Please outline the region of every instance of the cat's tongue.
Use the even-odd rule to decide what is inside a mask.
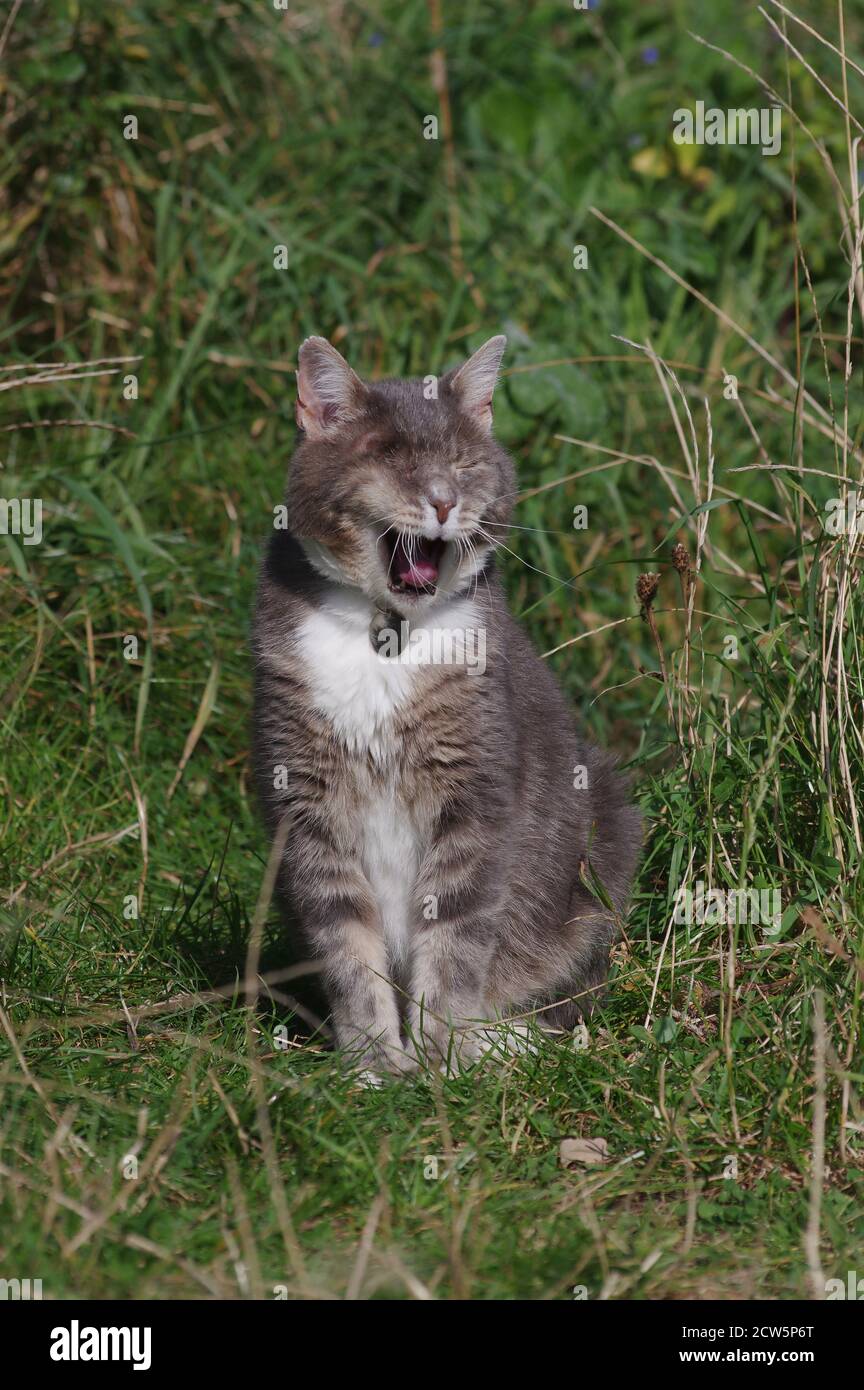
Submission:
[[[440,542],[414,537],[407,548],[401,539],[397,540],[394,549],[392,567],[397,580],[406,586],[421,589],[435,585],[438,581],[440,552],[442,548]]]

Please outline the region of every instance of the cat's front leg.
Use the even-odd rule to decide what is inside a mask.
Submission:
[[[310,843],[308,830],[295,838],[294,853],[304,866],[306,882],[300,890],[295,877],[295,897],[299,903],[305,935],[322,969],[336,1042],[359,1067],[376,1074],[406,1072],[415,1068],[416,1060],[407,1053],[401,1041],[399,1011],[389,971],[379,910],[371,887],[359,863],[346,856],[328,854],[325,842]]]
[[[495,914],[498,888],[481,827],[474,821],[451,817],[437,836],[419,872],[417,888],[421,911],[412,949],[411,989],[407,1017],[410,1039],[421,1060],[434,1063],[448,1061],[454,1065],[476,1058],[482,1050],[482,1023],[485,1017],[489,967],[496,941]]]
[[[365,922],[345,917],[336,924],[332,922],[316,933],[319,942],[317,953],[322,961],[336,1043],[359,1068],[376,1074],[409,1072],[416,1067],[416,1060],[406,1052],[400,1037],[399,1016],[394,989],[388,977],[388,964],[381,932]]]

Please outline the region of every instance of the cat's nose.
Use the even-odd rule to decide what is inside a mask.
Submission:
[[[446,497],[436,494],[430,496],[429,501],[435,510],[439,523],[443,525],[456,504],[457,499],[452,494]]]

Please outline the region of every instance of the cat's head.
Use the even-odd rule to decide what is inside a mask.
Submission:
[[[492,396],[506,339],[497,335],[484,344],[464,364],[437,378],[363,382],[335,349],[321,337],[309,337],[299,349],[297,422],[303,434],[291,464],[288,483],[289,523],[315,567],[329,578],[359,589],[380,606],[410,618],[449,596],[473,592],[495,542],[503,538],[515,494],[515,474],[511,458],[492,436]]]

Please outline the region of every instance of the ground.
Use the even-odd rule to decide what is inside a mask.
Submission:
[[[614,4],[394,3],[188,3],[170,14],[151,0],[96,9],[66,1],[19,7],[3,32],[0,278],[9,305],[3,335],[2,497],[43,499],[41,544],[8,511],[1,536],[3,877],[0,942],[0,1277],[42,1278],[46,1296],[137,1297],[727,1298],[811,1296],[861,1262],[862,700],[859,532],[827,523],[854,515],[861,468],[861,282],[856,150],[863,62],[861,10],[800,9],[833,48],[779,6]],[[257,561],[292,449],[295,348],[308,333],[324,333],[367,375],[439,372],[498,330],[510,338],[495,427],[516,458],[523,490],[502,565],[511,603],[558,674],[587,730],[631,767],[647,822],[645,853],[605,999],[584,1035],[482,1063],[468,1073],[364,1088],[321,1043],[296,1040],[286,944],[261,892],[267,850],[248,781],[248,617]],[[782,150],[675,144],[672,114],[699,101],[719,108],[782,105]],[[698,886],[778,892],[776,921],[675,921],[676,891]],[[262,925],[258,1007],[242,990],[251,922]]]

